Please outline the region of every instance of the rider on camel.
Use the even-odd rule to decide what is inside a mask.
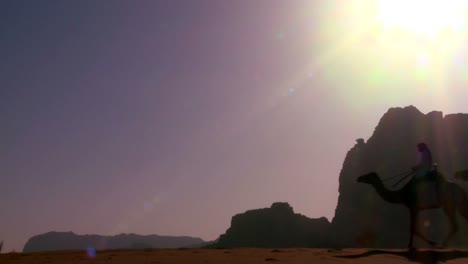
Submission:
[[[433,161],[431,152],[428,147],[425,143],[420,143],[417,145],[417,149],[420,154],[420,156],[419,163],[415,166],[412,167],[412,171],[414,174],[414,179],[417,180],[421,180],[428,179],[428,175],[433,169]]]

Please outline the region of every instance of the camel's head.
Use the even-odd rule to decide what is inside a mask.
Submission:
[[[373,172],[366,174],[361,176],[357,178],[357,182],[369,184],[372,184],[379,180],[377,173]]]

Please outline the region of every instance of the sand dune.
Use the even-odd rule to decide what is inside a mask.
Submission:
[[[0,263],[5,264],[13,263],[20,264],[47,263],[45,264],[84,263],[120,264],[127,263],[169,264],[190,263],[198,264],[241,263],[312,263],[417,263],[437,263],[442,262],[451,264],[468,262],[468,250],[420,250],[415,253],[411,253],[406,250],[347,249],[321,249],[295,248],[293,249],[157,249],[135,250],[120,250],[98,251],[95,257],[91,257],[84,251],[65,251],[30,253],[16,253],[0,254]]]

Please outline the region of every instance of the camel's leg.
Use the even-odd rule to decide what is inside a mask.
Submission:
[[[415,235],[416,235],[426,242],[427,243],[432,246],[436,246],[437,244],[437,242],[431,240],[426,238],[416,227],[415,229]]]
[[[410,211],[410,239],[409,243],[408,248],[413,248],[413,240],[415,235],[419,237],[424,241],[432,246],[435,246],[437,243],[433,241],[428,239],[417,229],[418,215],[419,214],[418,210],[413,209],[411,210]]]
[[[458,230],[458,225],[456,219],[456,212],[454,207],[452,206],[448,207],[444,207],[444,211],[446,215],[447,215],[449,219],[450,229],[449,233],[441,246],[446,247],[449,241]]]
[[[409,249],[413,249],[413,239],[414,237],[416,224],[418,212],[415,210],[411,208],[410,209],[410,235],[408,247]]]
[[[464,217],[467,222],[468,220],[468,203],[467,198],[465,194],[466,193],[460,192],[460,200],[458,204],[458,209],[460,214]]]

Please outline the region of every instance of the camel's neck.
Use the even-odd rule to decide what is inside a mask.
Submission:
[[[403,203],[403,195],[402,195],[401,191],[397,190],[398,191],[392,191],[387,189],[380,180],[373,184],[378,194],[386,201],[390,203]]]

